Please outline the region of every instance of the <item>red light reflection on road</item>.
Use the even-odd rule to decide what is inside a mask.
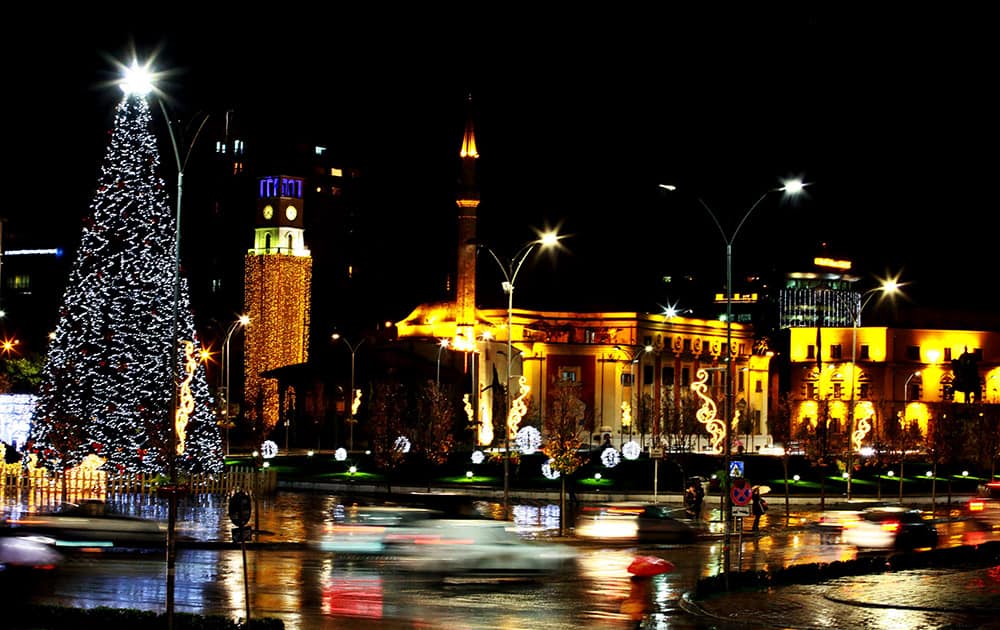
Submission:
[[[359,578],[330,578],[323,587],[322,600],[323,613],[327,615],[348,616],[381,619],[383,615],[383,585],[380,577],[361,577]]]

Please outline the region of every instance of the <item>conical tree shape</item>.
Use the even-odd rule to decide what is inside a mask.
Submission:
[[[143,96],[127,95],[117,107],[114,130],[103,163],[89,217],[84,222],[81,241],[64,296],[54,339],[51,343],[26,447],[46,466],[54,468],[73,467],[91,452],[108,459],[103,469],[112,474],[122,472],[166,472],[169,467],[169,443],[173,428],[172,355],[178,360],[177,379],[188,380],[194,406],[186,426],[183,452],[176,460],[181,472],[217,472],[223,465],[220,434],[211,410],[212,406],[203,363],[197,361],[191,374],[185,370],[184,340],[198,347],[186,282],[181,281],[176,332],[180,340],[173,341],[175,220],[159,170],[160,160],[149,107]]]

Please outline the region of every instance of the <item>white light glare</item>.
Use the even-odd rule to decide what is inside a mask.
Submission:
[[[125,69],[123,78],[120,83],[120,87],[126,95],[134,94],[140,96],[145,96],[153,90],[153,76],[147,66],[139,66],[138,62],[133,61],[132,65]]]

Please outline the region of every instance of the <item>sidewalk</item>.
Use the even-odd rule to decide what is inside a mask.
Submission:
[[[1000,567],[964,569],[927,568],[839,578],[819,584],[783,586],[766,591],[745,591],[724,593],[694,602],[687,593],[681,599],[681,607],[689,613],[735,626],[790,628],[910,628],[1000,628]]]

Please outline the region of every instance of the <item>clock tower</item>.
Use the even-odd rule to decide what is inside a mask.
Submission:
[[[244,331],[245,381],[245,417],[266,436],[281,421],[282,413],[277,381],[263,376],[266,371],[308,361],[312,257],[304,242],[303,213],[303,178],[278,175],[259,178],[257,193],[254,244],[245,256],[244,285],[244,309],[251,322]]]

